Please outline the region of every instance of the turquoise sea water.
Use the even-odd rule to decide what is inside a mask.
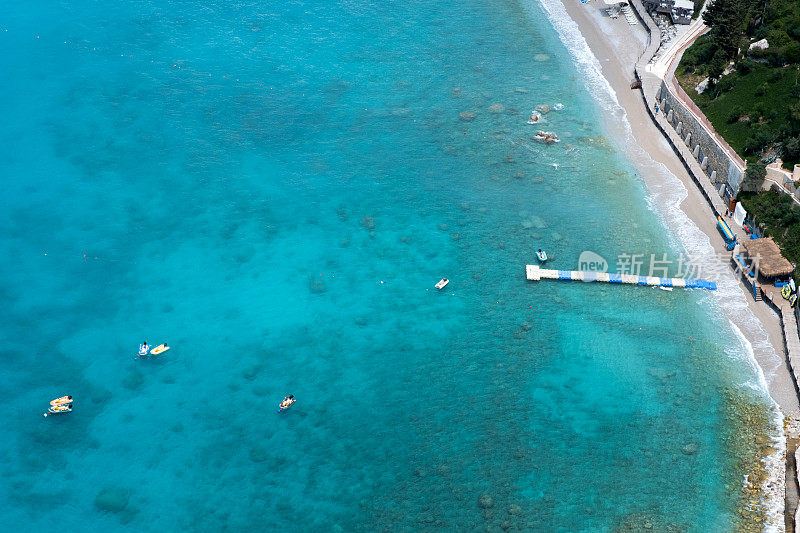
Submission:
[[[36,3],[12,6],[0,26],[1,99],[6,125],[0,132],[0,235],[6,260],[0,263],[2,363],[5,399],[0,523],[32,531],[201,530],[335,531],[490,530],[506,526],[535,531],[610,531],[636,516],[697,531],[729,528],[738,476],[731,466],[724,392],[755,380],[738,362],[742,348],[719,339],[727,325],[706,310],[713,298],[704,293],[524,281],[524,269],[540,246],[551,252],[554,268],[575,268],[581,250],[594,250],[613,261],[618,253],[680,253],[645,201],[645,189],[605,137],[594,101],[556,34],[535,4],[446,0],[441,2],[224,2]],[[524,124],[535,104],[565,105],[545,117],[564,142],[546,147],[528,139],[539,127]],[[48,400],[66,394],[76,397],[73,414],[43,419]],[[161,359],[136,360],[136,348],[144,340],[173,346]],[[299,401],[280,416],[276,404],[291,392]],[[432,289],[443,275],[452,280],[445,291]],[[478,505],[484,493],[494,500],[489,510]]]

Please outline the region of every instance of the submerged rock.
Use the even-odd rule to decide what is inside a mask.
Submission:
[[[544,62],[550,60],[550,56],[546,54],[537,54],[533,57],[534,61],[540,62]]]
[[[268,455],[265,449],[261,447],[251,448],[249,452],[249,459],[253,462],[259,462],[257,463],[263,462],[268,459]]]
[[[479,498],[478,503],[479,507],[483,509],[488,509],[494,507],[494,500],[490,495],[486,494],[482,494]]]
[[[144,378],[143,374],[137,371],[128,374],[122,381],[122,385],[126,388],[131,390],[139,388],[144,382]]]
[[[682,447],[682,453],[686,455],[693,455],[697,453],[699,446],[697,443],[690,443]]]
[[[314,294],[319,294],[323,293],[327,291],[327,287],[324,281],[319,279],[312,278],[309,282],[309,290]]]
[[[474,121],[476,117],[476,113],[472,111],[464,111],[460,113],[459,114],[459,119],[462,121],[466,122],[470,122]]]
[[[366,216],[361,219],[361,224],[366,230],[371,230],[375,229],[375,221],[374,217],[370,216]]]
[[[113,488],[107,488],[100,491],[96,496],[93,504],[100,510],[111,512],[118,513],[124,510],[128,504],[129,498],[129,492],[123,489]]]
[[[505,108],[502,104],[498,103],[494,103],[488,107],[489,112],[495,114],[500,114],[504,112]]]

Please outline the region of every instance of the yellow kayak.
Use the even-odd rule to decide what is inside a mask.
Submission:
[[[165,344],[162,344],[152,349],[150,352],[151,355],[158,355],[165,352],[171,348]]]
[[[62,405],[58,405],[52,406],[48,409],[49,413],[56,414],[64,413],[68,413],[72,411],[72,409],[68,404],[64,404]]]

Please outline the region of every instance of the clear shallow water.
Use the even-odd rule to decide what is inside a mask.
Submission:
[[[125,6],[91,3],[15,8],[0,30],[0,64],[9,79],[0,88],[9,127],[3,130],[0,230],[8,260],[0,263],[4,389],[9,402],[0,494],[3,522],[36,530],[266,529],[283,531],[477,529],[511,524],[529,530],[611,530],[634,515],[699,530],[728,527],[734,499],[724,485],[740,483],[727,447],[724,390],[756,381],[737,342],[722,342],[727,326],[705,310],[713,299],[702,293],[556,283],[526,284],[523,266],[539,246],[551,251],[555,267],[574,268],[580,251],[676,253],[627,164],[603,136],[595,104],[546,18],[512,3],[303,4],[208,4],[141,2]],[[528,139],[538,128],[524,123],[535,104],[565,104],[545,117],[564,142],[546,148]],[[76,411],[67,417],[42,419],[47,400],[63,394],[76,396]],[[135,360],[135,348],[142,340],[174,346],[162,360]],[[275,406],[289,392],[300,398],[295,408],[278,417]],[[481,493],[495,499],[488,513],[477,504]],[[443,275],[453,280],[445,292],[431,287]]]

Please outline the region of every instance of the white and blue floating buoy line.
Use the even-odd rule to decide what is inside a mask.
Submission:
[[[526,276],[528,280],[537,281],[544,279],[615,283],[634,285],[656,286],[672,288],[699,288],[711,290],[717,290],[716,282],[697,279],[675,278],[666,278],[650,276],[589,271],[578,271],[543,269],[536,265],[526,265]]]

